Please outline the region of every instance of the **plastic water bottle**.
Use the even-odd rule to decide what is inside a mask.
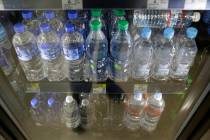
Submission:
[[[23,19],[22,23],[26,26],[26,30],[30,31],[32,33],[36,36],[38,36],[39,32],[39,21],[34,19],[33,18],[33,12],[31,11],[22,11],[22,15]]]
[[[71,96],[66,96],[65,100],[63,104],[62,111],[62,117],[61,115],[62,122],[67,126],[65,127],[71,128],[75,128],[79,126],[81,119],[80,113],[79,112],[79,108],[77,103],[73,97]]]
[[[137,79],[146,80],[150,77],[151,73],[150,70],[151,70],[153,55],[153,45],[150,39],[151,34],[152,32],[150,28],[146,27],[144,28],[143,28],[139,34],[140,34],[140,37],[135,43],[133,54],[134,56],[133,62],[132,75],[133,79]]]
[[[64,31],[64,27],[62,21],[60,19],[56,18],[55,12],[53,11],[45,11],[44,14],[48,24],[51,26],[52,30],[54,30],[57,34],[60,38],[61,37]]]
[[[21,23],[17,23],[19,24],[15,24],[14,29],[16,33],[13,38],[13,45],[15,49],[19,60],[25,74],[26,78],[30,81],[37,81],[41,80],[45,78],[43,66],[43,64],[40,58],[40,53],[38,49],[36,40],[33,34],[25,29],[25,26]]]
[[[157,126],[162,113],[164,111],[165,103],[165,102],[162,96],[162,93],[156,92],[154,95],[150,96],[147,103],[147,107],[144,110],[144,114],[143,112],[144,116],[143,119],[141,119],[140,123],[141,127],[147,131],[151,132],[151,131],[155,130]]]
[[[40,30],[41,32],[37,39],[37,43],[40,51],[41,53],[41,57],[44,64],[44,67],[46,75],[49,81],[60,81],[64,79],[65,77],[62,69],[63,67],[63,62],[62,49],[60,45],[60,40],[56,33],[52,30],[50,25],[46,23],[42,23],[40,26]]]
[[[102,25],[100,21],[96,20],[93,20],[91,23],[90,28],[91,26],[91,30],[86,40],[86,50],[89,67],[89,78],[94,81],[105,81],[107,78],[107,64],[108,56],[107,58],[108,52],[108,44],[107,40],[105,36],[101,30]]]
[[[175,79],[180,80],[184,80],[187,78],[189,70],[193,63],[198,49],[197,48],[196,44],[194,39],[195,39],[196,36],[198,31],[197,29],[193,27],[188,27],[186,31],[186,36],[182,35],[183,36],[180,36],[179,40],[176,40],[179,42],[176,42],[176,51],[175,55],[171,69],[170,76]]]
[[[119,81],[127,81],[129,76],[130,70],[130,59],[132,51],[132,40],[130,34],[128,30],[128,22],[125,20],[120,20],[118,23],[118,32],[112,37],[110,49],[110,77],[112,80]]]
[[[65,29],[66,29],[66,33],[64,34],[63,35],[61,39],[61,45],[63,49],[65,61],[64,64],[64,72],[66,76],[69,80],[78,81],[84,80],[83,79],[83,75],[84,59],[85,51],[84,44],[84,40],[81,34],[75,30],[75,26],[69,23],[70,24],[66,24]]]
[[[68,11],[68,15],[69,23],[73,24],[75,27],[76,31],[80,32],[83,36],[84,40],[85,39],[87,35],[86,32],[87,34],[85,27],[85,23],[81,20],[80,20],[78,16],[78,12],[75,10],[70,10],[72,11]]]
[[[154,65],[153,78],[159,80],[167,80],[169,77],[170,68],[172,64],[173,56],[174,58],[175,48],[172,39],[174,35],[174,29],[172,28],[166,28],[163,34],[164,38],[158,38],[160,39],[156,41],[158,42],[153,43],[155,44],[155,50],[153,62]],[[156,43],[159,42],[161,43]],[[159,41],[160,40],[162,41]]]
[[[136,130],[140,128],[140,121],[143,117],[143,111],[146,104],[146,100],[143,98],[143,94],[140,92],[136,93],[133,94],[135,95],[133,95],[129,98],[127,104],[126,102],[126,107],[125,109],[123,121],[125,126],[129,129],[132,130]]]

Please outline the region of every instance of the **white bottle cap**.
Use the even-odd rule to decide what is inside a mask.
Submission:
[[[158,93],[160,92],[156,93],[155,92],[154,97],[155,99],[160,101],[162,98],[162,93]]]
[[[74,100],[72,96],[66,96],[66,100],[65,98],[66,103],[70,103],[74,101],[72,100]]]
[[[89,103],[88,99],[83,99],[81,104],[83,105],[81,106],[88,106],[89,104]]]
[[[198,12],[194,12],[193,14],[192,21],[194,22],[198,22],[200,20],[201,16],[202,15]]]

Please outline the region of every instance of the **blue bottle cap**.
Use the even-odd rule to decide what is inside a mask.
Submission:
[[[32,11],[22,11],[22,15],[23,19],[32,19],[32,13],[33,15]]]
[[[68,18],[71,19],[76,19],[78,16],[78,12],[75,10],[72,10],[68,11]]]
[[[67,23],[65,26],[66,33],[67,32],[73,32],[75,28],[73,24]]]
[[[187,37],[191,39],[193,39],[197,36],[198,30],[197,29],[193,27],[189,27],[188,29],[187,27],[186,33]]]
[[[140,35],[141,37],[147,39],[149,39],[151,35],[152,31],[151,32],[151,28],[147,27],[145,27],[141,30]]]
[[[45,11],[44,14],[47,19],[51,19],[55,17],[55,15],[54,11],[52,11],[48,10],[50,11]]]
[[[137,100],[142,100],[143,95],[142,94],[139,90],[138,92],[134,93],[134,99]]]
[[[40,26],[40,31],[45,33],[50,31],[50,29],[51,29],[49,24],[47,23],[42,23]]]
[[[38,102],[39,102],[37,98],[33,98],[30,103],[32,104],[30,105],[34,108],[36,108],[38,104]]]
[[[50,107],[54,104],[55,100],[52,96],[51,98],[48,99],[48,106],[50,106]]]
[[[21,23],[18,23],[14,25],[14,31],[17,33],[23,33],[25,30],[25,25]]]
[[[157,100],[161,100],[162,98],[162,93],[158,92],[154,94],[154,98]]]
[[[6,34],[5,29],[1,23],[0,25],[0,39],[1,41],[4,37],[5,39]]]
[[[168,28],[164,29],[164,34],[163,32],[164,38],[165,38],[169,40],[171,40],[173,38],[174,34],[174,29],[172,28]]]

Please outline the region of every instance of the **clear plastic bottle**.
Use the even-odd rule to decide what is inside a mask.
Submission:
[[[144,110],[144,116],[141,120],[140,122],[140,126],[145,130],[150,132],[156,129],[157,126],[162,113],[164,111],[165,103],[165,102],[162,96],[162,93],[158,92],[157,91],[154,95],[150,96],[147,103],[147,107]]]
[[[151,69],[153,57],[153,45],[150,39],[150,38],[152,31],[150,28],[146,27],[144,28],[143,28],[139,34],[140,34],[140,38],[135,42],[134,50],[133,51],[133,55],[134,59],[133,60],[132,77],[133,79],[137,79],[146,80],[150,77],[151,73]]]
[[[41,60],[39,49],[38,50],[36,39],[32,33],[26,30],[25,31],[25,26],[21,23],[17,23],[16,25],[15,23],[14,29],[16,33],[13,38],[13,45],[15,49],[20,63],[22,67],[26,77],[29,81],[37,81],[41,80],[45,78],[43,64]]]
[[[108,44],[107,40],[105,36],[101,30],[102,25],[100,21],[96,20],[93,20],[91,23],[90,28],[91,26],[91,30],[86,40],[86,50],[89,67],[88,66],[89,72],[89,78],[94,81],[105,81],[107,78],[107,73],[108,49]]]
[[[69,23],[65,26],[66,31],[65,35],[64,33],[61,39],[61,45],[63,49],[65,61],[64,64],[64,72],[67,78],[72,81],[79,81],[83,80],[83,75],[84,61],[85,51],[84,44],[84,40],[82,36],[79,32],[76,31],[75,26]]]
[[[194,39],[195,39],[196,36],[198,31],[197,29],[193,27],[188,27],[186,31],[186,35],[180,35],[180,36],[179,40],[175,40],[178,41],[174,44],[176,44],[176,49],[175,56],[173,60],[173,62],[170,73],[170,77],[179,80],[186,80],[187,77],[191,66],[192,66],[193,63],[198,50]]]
[[[155,40],[154,39],[154,44],[156,44],[155,49],[153,61],[154,66],[153,73],[153,78],[159,80],[167,80],[169,77],[170,68],[172,64],[173,56],[174,58],[175,48],[173,43],[174,29],[172,28],[166,28],[163,34],[164,38],[160,37],[157,41]],[[161,39],[161,43],[160,41]],[[160,43],[157,43],[158,42]]]
[[[22,23],[26,26],[26,30],[30,31],[32,33],[36,36],[40,35],[39,34],[39,21],[35,19],[33,19],[33,12],[31,11],[22,11],[22,15],[23,19]]]
[[[71,96],[66,96],[65,100],[63,104],[62,110],[62,114],[61,118],[62,122],[67,126],[65,127],[71,128],[75,128],[79,126],[81,119],[81,117],[79,112],[79,108],[77,103],[73,97]]]
[[[130,69],[130,64],[131,60],[130,59],[132,51],[132,40],[130,34],[128,30],[128,22],[125,20],[119,20],[118,25],[118,32],[112,37],[110,49],[110,77],[112,80],[119,81],[127,81],[129,77]]]
[[[60,38],[64,32],[64,26],[61,20],[57,18],[54,11],[45,11],[44,13],[46,20],[47,23],[51,26],[52,30],[54,30]]]
[[[75,10],[70,10],[72,11],[68,11],[68,19],[69,19],[68,23],[73,24],[75,26],[75,30],[82,34],[84,39],[86,39],[87,33],[85,26],[85,24],[82,19],[81,21],[78,16],[78,12]]]
[[[63,62],[62,49],[60,45],[60,39],[57,35],[51,28],[51,26],[47,23],[42,23],[40,26],[40,30],[41,32],[37,39],[37,44],[41,53],[41,57],[44,64],[45,73],[49,81],[60,81],[64,79],[65,77],[62,69],[63,67]]]

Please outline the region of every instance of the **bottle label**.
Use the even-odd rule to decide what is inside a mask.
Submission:
[[[43,43],[42,45],[41,43],[39,50],[40,48],[41,56],[42,58],[46,60],[53,60],[57,58],[61,55],[61,50],[59,44],[49,43]]]
[[[73,46],[71,45],[67,47],[64,47],[63,49],[64,55],[66,60],[71,60],[71,61],[80,59],[84,54],[84,45],[83,44],[79,46],[77,45],[79,44],[73,44]]]
[[[176,73],[180,74],[181,75],[187,75],[189,71],[189,66],[187,65],[179,64],[177,67]]]
[[[141,76],[145,76],[149,75],[150,70],[148,66],[149,65],[138,65],[138,70],[137,77],[138,75]]]
[[[161,75],[168,75],[169,73],[169,65],[164,65],[160,64],[158,70],[158,74]]]
[[[39,55],[39,51],[36,45],[30,44],[29,45],[21,46],[18,47],[18,46],[15,48],[18,58],[23,61],[28,61],[32,59],[34,55],[35,56]]]

